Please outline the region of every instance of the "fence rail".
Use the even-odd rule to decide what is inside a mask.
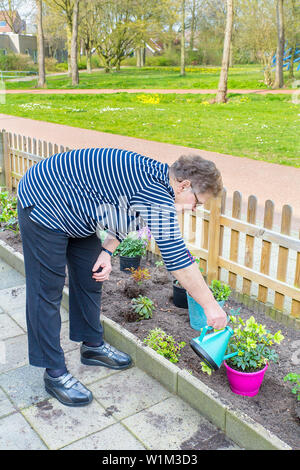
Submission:
[[[231,211],[226,211],[227,194],[225,189],[222,196],[211,200],[195,213],[186,210],[178,214],[181,230],[187,246],[194,255],[200,258],[200,266],[209,283],[214,279],[220,279],[229,284],[231,288],[279,311],[285,312],[290,318],[300,318],[300,230],[298,238],[291,235],[292,209],[288,204],[282,208],[280,231],[273,227],[273,222],[275,209],[273,201],[265,201],[263,225],[258,225],[256,218],[258,202],[255,195],[248,197],[247,213],[242,215],[242,195],[239,191],[234,192]],[[3,130],[0,134],[0,173],[2,169],[2,183],[10,190],[16,189],[18,182],[29,167],[55,153],[70,150],[62,146],[10,133]],[[159,255],[159,249],[153,239],[148,249],[153,253]]]

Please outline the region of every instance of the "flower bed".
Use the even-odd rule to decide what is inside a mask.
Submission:
[[[139,286],[142,295],[150,298],[154,303],[155,309],[151,317],[143,320],[132,314],[131,302],[132,296],[138,293],[128,288],[130,275],[124,272],[120,272],[118,258],[114,258],[112,262],[113,268],[110,279],[103,284],[102,313],[117,323],[143,341],[152,329],[160,328],[168,334],[172,336],[177,343],[185,342],[186,344],[180,351],[179,361],[175,364],[181,368],[187,370],[216,392],[233,407],[245,413],[288,444],[294,449],[300,449],[300,433],[299,420],[295,411],[295,398],[291,391],[291,386],[283,380],[287,373],[296,371],[292,361],[292,355],[296,353],[297,340],[299,340],[299,331],[289,328],[258,312],[254,312],[245,306],[229,299],[226,303],[224,308],[229,314],[231,309],[241,308],[240,315],[243,319],[247,319],[253,315],[258,322],[262,323],[272,331],[281,330],[285,338],[278,348],[279,358],[279,364],[270,364],[258,395],[252,398],[236,395],[231,392],[226,375],[226,371],[224,366],[209,376],[201,371],[200,360],[189,346],[190,339],[200,334],[191,328],[189,322],[188,311],[174,306],[172,302],[172,275],[158,276],[157,268],[143,258],[141,266],[149,269],[151,278]],[[0,238],[17,250],[22,251],[20,241],[15,235],[9,232],[1,232]]]

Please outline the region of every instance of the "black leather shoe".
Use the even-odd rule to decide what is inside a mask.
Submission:
[[[81,362],[86,365],[104,366],[109,368],[118,370],[125,369],[131,366],[132,362],[131,357],[127,354],[118,350],[112,346],[105,342],[104,344],[98,347],[90,347],[83,344],[81,346]]]
[[[63,404],[67,406],[71,406],[75,407],[88,405],[92,401],[93,397],[92,392],[89,390],[68,372],[56,378],[51,377],[45,370],[44,375],[45,388],[48,393],[57,399]]]

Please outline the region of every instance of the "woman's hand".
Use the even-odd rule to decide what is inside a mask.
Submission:
[[[212,326],[215,329],[222,329],[226,327],[227,323],[227,315],[225,311],[221,308],[217,301],[215,301],[210,303],[204,307],[204,312],[207,318],[207,322],[208,326]]]
[[[92,273],[92,278],[97,282],[102,282],[109,279],[110,274],[112,270],[111,261],[111,256],[107,253],[104,251],[102,251],[92,269],[93,275]],[[101,272],[96,272],[99,270]]]

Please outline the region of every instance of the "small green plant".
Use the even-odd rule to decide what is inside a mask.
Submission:
[[[155,308],[153,301],[152,301],[147,297],[145,297],[141,295],[140,294],[137,298],[133,298],[131,302],[134,312],[136,312],[139,316],[139,320],[152,318],[153,311]]]
[[[205,363],[206,362],[201,361],[200,364],[202,372],[208,374],[210,376],[212,373],[212,368]]]
[[[288,381],[295,385],[294,386],[291,391],[291,392],[297,396],[297,401],[300,401],[300,374],[294,373],[288,373],[284,378],[285,383],[287,381]]]
[[[19,231],[18,221],[17,208],[17,197],[13,195],[6,191],[4,192],[0,192],[0,230],[2,231],[6,230],[10,230],[17,234]]]
[[[114,256],[121,255],[119,256],[132,257],[143,256],[146,254],[147,242],[146,240],[139,238],[131,237],[131,236],[126,238],[126,239],[122,241],[115,251],[113,255]]]
[[[164,266],[164,262],[162,261],[156,261],[155,264],[156,267],[160,267]]]
[[[216,301],[224,301],[228,300],[229,297],[231,293],[231,289],[230,288],[227,284],[223,284],[221,281],[217,280],[212,280],[210,287],[211,290]]]
[[[128,268],[131,273],[131,277],[138,285],[142,285],[144,281],[150,279],[151,277],[149,270],[147,268],[143,268],[139,267],[136,269],[132,267],[130,268]]]
[[[280,330],[273,334],[266,330],[265,326],[256,322],[255,318],[252,316],[247,320],[245,321],[239,317],[230,316],[230,319],[235,326],[234,329],[234,333],[229,342],[226,354],[238,351],[238,355],[231,358],[227,361],[229,366],[237,370],[241,370],[245,372],[255,372],[265,367],[265,365],[271,361],[276,362],[278,361],[278,355],[271,346],[275,343],[280,344],[284,337]]]
[[[176,342],[172,336],[167,334],[161,328],[157,328],[150,331],[148,335],[144,340],[145,343],[159,354],[168,359],[173,363],[177,363],[179,359],[180,355],[180,350],[187,344],[184,342]]]

